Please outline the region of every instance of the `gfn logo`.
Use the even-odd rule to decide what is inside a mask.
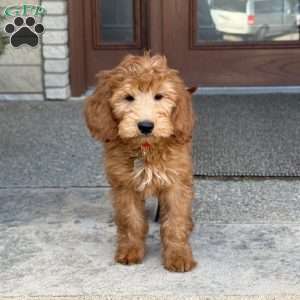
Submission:
[[[45,29],[44,26],[36,21],[36,18],[44,16],[47,10],[40,6],[30,5],[22,5],[20,6],[10,6],[5,9],[4,14],[5,17],[14,17],[13,23],[9,23],[5,26],[4,30],[10,37],[10,44],[14,47],[19,47],[23,45],[27,45],[33,47],[37,46],[39,42],[39,36],[44,33]]]

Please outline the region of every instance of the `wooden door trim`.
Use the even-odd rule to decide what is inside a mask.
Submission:
[[[87,80],[85,54],[85,33],[84,10],[84,4],[87,0],[78,0],[74,1],[68,1],[69,28],[69,37],[70,59],[70,68],[71,90],[71,95],[75,97],[80,96],[86,91],[87,87]]]
[[[189,0],[189,42],[190,50],[224,50],[228,49],[232,50],[255,49],[283,49],[300,48],[300,41],[288,41],[266,42],[234,42],[226,41],[226,44],[221,44],[217,42],[211,42],[209,41],[202,45],[197,44],[197,13],[197,0]]]
[[[164,50],[163,23],[163,0],[155,0],[151,1],[148,1],[148,5],[147,10],[149,13],[147,25],[148,35],[148,47],[151,52],[151,53],[164,54]]]
[[[101,40],[101,17],[100,10],[101,0],[92,0],[93,4],[93,14],[92,18],[93,22],[93,45],[94,49],[102,50],[116,50],[121,49],[119,50],[134,49],[142,49],[145,45],[145,31],[146,29],[144,24],[146,19],[145,17],[146,13],[145,2],[144,0],[133,0],[134,10],[133,19],[134,17],[134,42],[125,44],[115,43],[103,43]]]

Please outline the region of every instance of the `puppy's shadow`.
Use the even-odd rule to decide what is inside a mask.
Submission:
[[[159,260],[160,262],[161,252],[160,235],[159,224],[150,221],[149,224],[150,229],[149,230],[146,241],[146,255],[144,261],[146,262],[148,261]]]

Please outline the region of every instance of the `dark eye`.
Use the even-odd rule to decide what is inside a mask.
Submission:
[[[163,97],[163,95],[161,94],[156,94],[154,98],[156,99],[154,100],[158,100],[158,101],[162,99]]]
[[[131,102],[135,100],[135,98],[133,96],[129,95],[128,94],[125,98],[127,101]]]

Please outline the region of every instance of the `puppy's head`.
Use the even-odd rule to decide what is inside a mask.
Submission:
[[[110,71],[106,71],[99,74],[99,82],[95,92],[86,102],[85,113],[88,128],[90,129],[92,136],[99,140],[108,142],[117,138],[125,139],[156,140],[164,138],[176,138],[177,142],[184,143],[191,139],[193,124],[193,116],[191,98],[191,93],[187,89],[175,70],[168,68],[166,58],[158,55],[152,57],[147,54],[143,56],[128,56],[114,69]]]

